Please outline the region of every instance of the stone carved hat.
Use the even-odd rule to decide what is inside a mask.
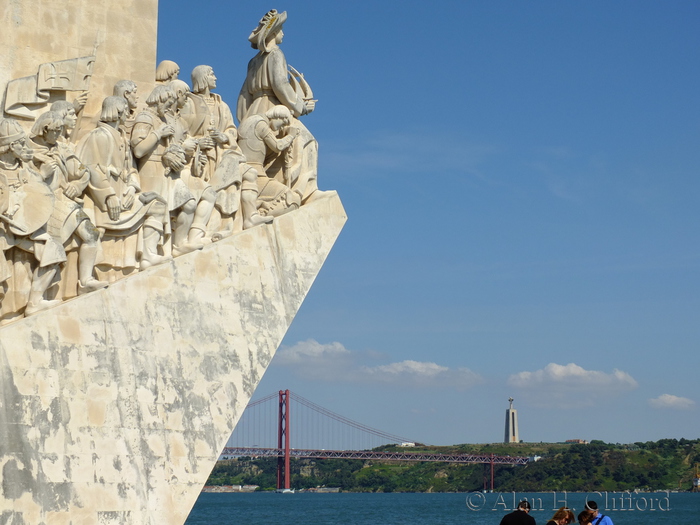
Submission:
[[[7,146],[18,140],[26,137],[26,134],[19,124],[19,123],[12,119],[2,119],[0,122],[0,147]]]
[[[253,48],[265,52],[269,52],[269,37],[275,34],[281,29],[287,18],[287,12],[278,13],[276,9],[272,9],[261,19],[257,27],[253,30],[248,38]]]

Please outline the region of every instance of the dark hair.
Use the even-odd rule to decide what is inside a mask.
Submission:
[[[598,510],[598,506],[596,502],[591,500],[586,503],[586,508],[592,510]]]
[[[531,506],[529,502],[530,501],[524,500],[518,504],[518,508],[529,510],[531,510]]]

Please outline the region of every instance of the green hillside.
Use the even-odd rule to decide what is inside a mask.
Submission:
[[[539,443],[467,445],[402,449],[402,451],[459,454],[469,453],[520,456],[542,456],[539,460],[524,466],[495,466],[495,488],[499,491],[533,492],[554,490],[563,491],[691,490],[695,464],[700,464],[700,440],[664,439],[660,441],[622,445],[594,441],[589,444],[553,444]],[[364,492],[464,492],[484,489],[486,480],[490,480],[490,467],[486,465],[462,465],[422,462],[393,462],[335,459],[329,460],[300,459],[291,461],[292,487],[299,489],[319,486],[340,487],[343,491]],[[240,459],[220,461],[209,478],[209,485],[232,485],[245,484],[258,485],[264,490],[276,488],[276,458]],[[374,450],[395,451],[398,447],[389,445]]]

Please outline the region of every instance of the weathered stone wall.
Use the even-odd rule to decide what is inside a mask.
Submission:
[[[73,299],[45,312],[0,328],[0,524],[25,525],[166,525],[183,524],[207,478],[347,218],[336,193],[332,192],[269,224],[256,227],[113,284],[109,288]]]
[[[85,124],[81,129],[92,129],[98,117],[103,99],[112,93],[113,86],[118,80],[129,79],[137,83],[140,93],[147,95],[153,87],[156,63],[158,0],[5,0],[0,5],[1,26],[0,45],[3,55],[0,61],[0,89],[4,108],[5,86],[10,80],[36,74],[40,64],[96,54],[96,58],[87,106],[84,111]],[[77,93],[69,93],[71,99]]]

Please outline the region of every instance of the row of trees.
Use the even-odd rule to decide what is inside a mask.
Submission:
[[[700,440],[665,439],[660,441],[622,445],[594,441],[589,444],[538,444],[462,446],[456,447],[432,447],[431,452],[452,453],[471,452],[519,455],[540,455],[542,459],[522,467],[497,466],[495,476],[495,484],[498,491],[594,491],[657,490],[676,489],[687,490],[691,488],[695,464],[700,464]],[[308,460],[292,460],[292,486],[298,489],[320,486],[339,487],[344,491],[365,492],[464,492],[482,489],[490,474],[488,465],[466,465],[420,462],[413,463],[383,462],[338,459],[330,460]],[[277,460],[273,458],[241,459],[219,462],[209,478],[209,485],[253,484],[265,489],[275,489]],[[393,450],[391,445],[378,450]]]

